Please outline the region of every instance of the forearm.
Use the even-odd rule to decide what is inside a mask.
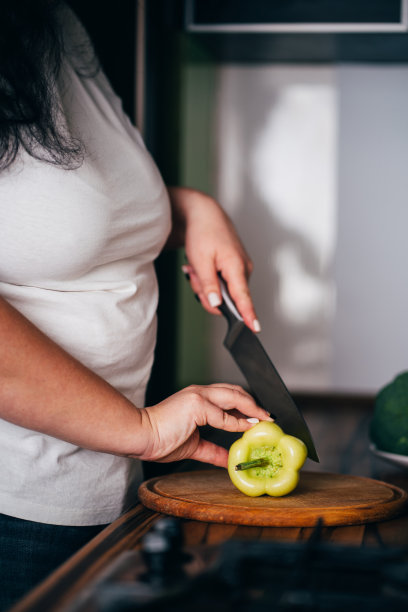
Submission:
[[[202,220],[210,210],[215,212],[224,219],[228,218],[225,213],[212,197],[200,191],[186,187],[179,187],[169,186],[168,191],[172,213],[172,230],[166,245],[167,248],[179,248],[186,245],[186,230],[188,225],[197,221],[197,224],[201,224]]]
[[[243,389],[234,385],[220,384],[184,389],[156,405],[140,410],[108,384],[85,367],[53,342],[6,302],[0,299],[0,417],[15,424],[56,437],[92,450],[156,461],[170,461],[191,458],[225,467],[227,463],[227,450],[200,439],[197,427],[207,424],[228,431],[246,431],[250,426],[244,415],[261,419],[269,417]]]
[[[142,429],[143,413],[107,383],[77,361],[41,332],[10,305],[0,298],[0,336],[2,340],[0,346],[0,417],[15,424],[50,435],[93,450],[123,455],[137,455],[143,452],[144,437]]]

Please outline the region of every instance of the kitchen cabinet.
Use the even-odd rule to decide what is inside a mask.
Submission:
[[[241,0],[185,0],[185,20],[187,29],[191,31],[216,31],[220,32],[243,31],[247,32],[312,31],[322,32],[327,31],[403,31],[406,26],[406,2],[402,0],[316,0],[312,2],[303,0],[253,0],[249,2]]]
[[[197,37],[217,60],[232,62],[334,62],[360,62],[364,61],[387,62],[404,62],[408,61],[407,0],[316,0],[308,3],[303,0],[254,0],[250,2],[229,0],[221,2],[214,0],[184,0],[184,17],[185,31]]]

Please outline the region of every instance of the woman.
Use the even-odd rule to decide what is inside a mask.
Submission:
[[[227,451],[199,438],[198,426],[206,424],[228,431],[244,431],[250,427],[246,417],[268,418],[241,387],[228,384],[188,387],[156,405],[142,409],[153,358],[156,329],[157,288],[153,262],[165,244],[185,243],[191,286],[207,310],[215,314],[220,301],[217,271],[221,271],[246,322],[256,332],[259,328],[246,282],[252,266],[228,218],[214,200],[192,189],[166,188],[139,135],[123,112],[120,104],[94,60],[85,33],[70,10],[58,1],[7,0],[3,5],[0,42],[0,162],[0,514],[0,609],[5,609],[133,503],[141,476],[141,460],[166,462],[189,458],[225,467]]]

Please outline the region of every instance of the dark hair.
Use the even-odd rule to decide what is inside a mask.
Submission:
[[[0,170],[7,168],[14,162],[21,147],[33,157],[69,169],[79,167],[83,160],[83,146],[79,140],[71,135],[65,126],[58,123],[59,104],[56,95],[56,84],[64,51],[63,39],[58,20],[59,0],[1,0],[0,32]]]

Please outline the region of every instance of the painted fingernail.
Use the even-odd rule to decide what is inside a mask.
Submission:
[[[259,423],[259,419],[254,417],[250,417],[252,418],[247,418],[247,422],[252,424],[256,424]]]
[[[207,297],[210,305],[212,307],[218,307],[221,303],[222,301],[218,293],[216,292],[210,292]]]
[[[187,280],[190,280],[189,267],[187,265],[183,265],[182,267],[181,265],[181,269],[185,276]]]
[[[257,318],[253,322],[253,328],[256,333],[259,333],[261,330],[261,326]]]

